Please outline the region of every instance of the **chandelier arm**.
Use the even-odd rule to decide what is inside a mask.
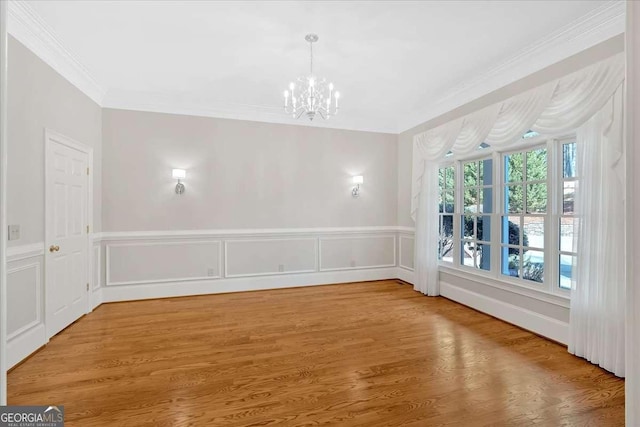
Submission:
[[[297,80],[298,86],[291,82],[289,88],[291,92],[285,90],[285,111],[298,120],[304,113],[312,121],[315,115],[320,115],[324,121],[338,112],[338,96],[334,96],[334,90],[333,83],[327,82],[326,78],[315,77],[313,73],[313,43],[318,40],[317,34],[307,34],[305,40],[309,42],[310,56],[310,74],[306,76],[300,76]],[[298,96],[294,96],[295,89],[298,89]],[[288,106],[288,100],[292,102]],[[331,104],[335,99],[335,105]],[[339,95],[336,90],[335,95]]]

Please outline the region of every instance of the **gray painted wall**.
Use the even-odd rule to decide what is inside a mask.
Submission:
[[[361,226],[387,226],[396,224],[397,176],[397,135],[167,114],[108,109],[103,109],[103,231],[169,230],[174,229],[279,228]],[[171,177],[171,168],[187,169],[186,193],[180,197],[174,193],[175,182]],[[361,198],[354,199],[351,195],[351,175],[365,175]]]
[[[101,108],[74,86],[67,81],[19,42],[10,36],[8,52],[9,57],[8,76],[8,144],[7,211],[8,223],[21,225],[21,239],[8,242],[8,246],[22,245],[44,241],[44,129],[48,128],[94,148],[94,231],[101,230],[101,139],[102,117]]]

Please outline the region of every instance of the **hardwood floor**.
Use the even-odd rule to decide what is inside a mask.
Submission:
[[[443,298],[428,298],[395,281],[377,282],[105,304],[52,339],[48,345],[9,374],[9,404],[64,404],[68,426],[216,426],[315,425],[327,423],[346,426],[409,426],[526,426],[531,425],[620,426],[624,424],[624,381],[566,352],[564,347]]]

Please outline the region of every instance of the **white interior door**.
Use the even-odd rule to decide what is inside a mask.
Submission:
[[[46,139],[45,212],[46,229],[45,266],[45,291],[46,329],[48,338],[56,334],[87,312],[88,302],[88,205],[88,171],[89,153],[63,139],[47,133]]]

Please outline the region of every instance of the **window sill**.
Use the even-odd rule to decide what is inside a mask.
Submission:
[[[526,286],[510,282],[506,280],[500,280],[486,274],[472,272],[465,269],[457,268],[443,264],[439,264],[438,271],[448,274],[506,291],[532,298],[566,308],[570,308],[570,295],[565,295],[558,293],[554,293],[544,290],[536,289]]]

